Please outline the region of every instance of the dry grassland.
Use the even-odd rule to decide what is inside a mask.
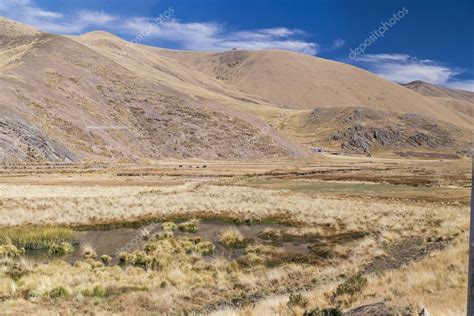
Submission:
[[[434,315],[459,315],[464,314],[469,207],[466,202],[469,162],[455,162],[456,170],[435,162],[396,164],[391,161],[371,165],[356,159],[350,162],[338,161],[320,165],[302,164],[290,169],[287,164],[242,166],[233,170],[227,165],[207,163],[207,168],[198,170],[170,163],[167,167],[105,168],[88,172],[62,172],[58,169],[43,169],[45,174],[31,172],[30,168],[4,171],[2,178],[6,180],[0,186],[0,222],[3,227],[64,226],[75,228],[146,221],[175,221],[194,218],[221,220],[231,223],[283,223],[287,227],[260,232],[275,243],[267,245],[245,244],[238,226],[222,232],[220,242],[230,247],[242,247],[242,255],[233,259],[209,255],[213,248],[207,241],[188,239],[171,234],[151,237],[143,251],[121,255],[126,266],[109,265],[101,253],[73,264],[58,260],[38,264],[25,259],[5,258],[0,261],[0,306],[11,314],[29,313],[46,314],[52,310],[65,313],[177,313],[181,311],[222,315],[302,315],[305,311],[339,306],[343,310],[382,301],[389,305],[415,312],[425,305]],[[288,253],[279,248],[278,241],[311,240],[315,245],[305,254]],[[430,177],[435,180],[428,184],[414,183],[409,174]],[[383,180],[391,175],[406,184],[390,184]],[[342,176],[346,181],[321,179]],[[372,173],[372,180],[360,181],[368,173]]]

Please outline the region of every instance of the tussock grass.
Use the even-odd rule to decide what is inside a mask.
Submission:
[[[97,257],[97,254],[94,248],[90,245],[86,244],[86,245],[81,246],[81,254],[84,259],[93,259]]]
[[[109,255],[102,255],[101,258],[100,258],[104,265],[109,265],[112,259]]]
[[[50,255],[57,256],[61,256],[74,252],[74,248],[70,243],[66,242],[62,242],[61,244],[53,243],[51,243],[48,247],[48,252]]]
[[[104,297],[107,295],[107,291],[106,290],[101,284],[99,284],[89,287],[86,288],[82,290],[81,294],[86,297]]]
[[[165,306],[173,306],[173,311],[194,309],[197,305],[218,300],[228,300],[237,296],[244,296],[259,293],[262,289],[273,291],[282,290],[289,286],[296,287],[305,282],[316,272],[316,267],[291,264],[262,270],[261,265],[243,269],[234,261],[219,257],[206,258],[215,248],[211,242],[199,238],[182,236],[150,241],[139,251],[121,253],[119,257],[124,264],[122,267],[105,265],[91,258],[77,262],[73,265],[57,260],[37,265],[14,284],[17,292],[28,293],[29,297],[54,299],[55,301],[66,300],[70,304],[77,306],[81,304],[81,299],[102,299],[104,304],[112,304],[114,296],[130,292],[131,297],[136,297],[136,292],[141,292],[141,296],[156,303],[160,313],[170,312]],[[268,246],[248,246],[248,251],[258,253],[276,253],[278,249]],[[123,296],[125,300],[120,302],[120,308],[127,308],[127,296]],[[11,265],[5,268],[14,272],[15,267]],[[14,294],[5,290],[10,299]],[[0,268],[0,281],[4,277]],[[8,287],[8,281],[1,281]],[[77,302],[74,298],[81,298]]]
[[[162,225],[162,229],[165,231],[174,231],[179,227],[173,222],[163,222]]]
[[[246,242],[247,243],[242,234],[239,230],[233,227],[222,230],[219,235],[219,240],[222,245],[229,248],[238,248],[245,247]]]
[[[5,257],[10,258],[14,258],[18,257],[24,253],[24,249],[19,249],[15,246],[11,244],[7,244],[5,245],[0,245],[0,258],[4,258]]]
[[[58,286],[53,288],[47,293],[50,298],[55,299],[62,298],[60,297],[66,298],[70,296],[71,294],[70,290],[66,287],[62,286]]]
[[[199,222],[197,219],[195,219],[181,223],[178,225],[178,229],[183,232],[189,233],[193,233],[197,232],[199,224]]]

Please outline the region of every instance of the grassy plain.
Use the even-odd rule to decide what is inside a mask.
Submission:
[[[0,307],[7,314],[90,313],[111,314],[140,313],[145,314],[191,312],[224,315],[301,315],[306,311],[338,307],[345,311],[358,306],[380,302],[396,310],[416,312],[424,306],[434,315],[460,315],[465,313],[465,300],[471,161],[405,160],[322,156],[313,160],[281,160],[258,162],[166,161],[135,166],[94,164],[74,165],[5,165],[0,171],[0,241],[23,248],[35,235],[41,243],[69,241],[74,229],[105,229],[139,223],[171,221],[178,223],[193,219],[213,219],[229,223],[229,229],[222,231],[220,243],[238,249],[240,255],[230,258],[213,254],[214,248],[208,241],[174,234],[174,225],[167,223],[167,233],[150,237],[142,250],[121,254],[122,266],[112,264],[99,252],[74,264],[58,259],[36,263],[23,256],[0,259]],[[239,225],[251,225],[255,223],[281,223],[283,227],[260,232],[269,242],[265,244],[247,243],[239,231]],[[310,243],[309,250],[302,252],[289,252],[280,247],[281,242]],[[95,245],[81,245],[90,255]]]

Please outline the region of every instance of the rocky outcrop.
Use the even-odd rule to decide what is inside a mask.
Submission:
[[[433,130],[429,131],[423,130],[415,130],[400,126],[390,126],[384,127],[368,126],[364,126],[360,124],[356,124],[344,130],[336,132],[332,137],[333,140],[341,142],[341,147],[346,150],[361,153],[369,153],[372,147],[377,146],[395,148],[418,147],[422,147],[434,149],[440,149],[449,147],[454,141],[453,135],[445,130]]]
[[[472,146],[471,137],[471,131],[415,113],[407,113],[403,114],[366,107],[337,107],[327,108],[322,107],[313,109],[306,123],[313,126],[314,130],[327,130],[331,132],[321,135],[332,144],[337,144],[346,152],[364,154],[370,154],[374,149],[391,150],[420,148],[425,149],[464,153],[469,151]]]
[[[344,313],[344,316],[355,316],[378,315],[394,315],[392,316],[399,315],[399,316],[406,315],[413,315],[415,314],[410,306],[405,306],[389,305],[384,302],[379,302],[377,303],[364,305],[350,310]]]
[[[77,160],[76,156],[64,146],[53,141],[45,135],[41,133],[39,129],[33,126],[29,125],[25,122],[17,119],[5,118],[0,118],[0,160],[18,160],[19,158],[24,161],[41,161],[64,162],[73,162]]]

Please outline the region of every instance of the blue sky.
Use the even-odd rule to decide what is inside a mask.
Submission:
[[[45,0],[0,0],[0,14],[37,27],[42,30],[58,34],[79,34],[94,30],[106,30],[128,40],[136,40],[138,43],[178,49],[223,51],[234,47],[242,49],[286,49],[352,64],[366,69],[395,82],[408,82],[414,80],[422,80],[451,87],[474,91],[474,0],[435,1],[419,0],[402,1],[394,0],[316,0],[312,1],[292,0],[154,0],[110,0],[106,1],[78,0],[61,1]]]

